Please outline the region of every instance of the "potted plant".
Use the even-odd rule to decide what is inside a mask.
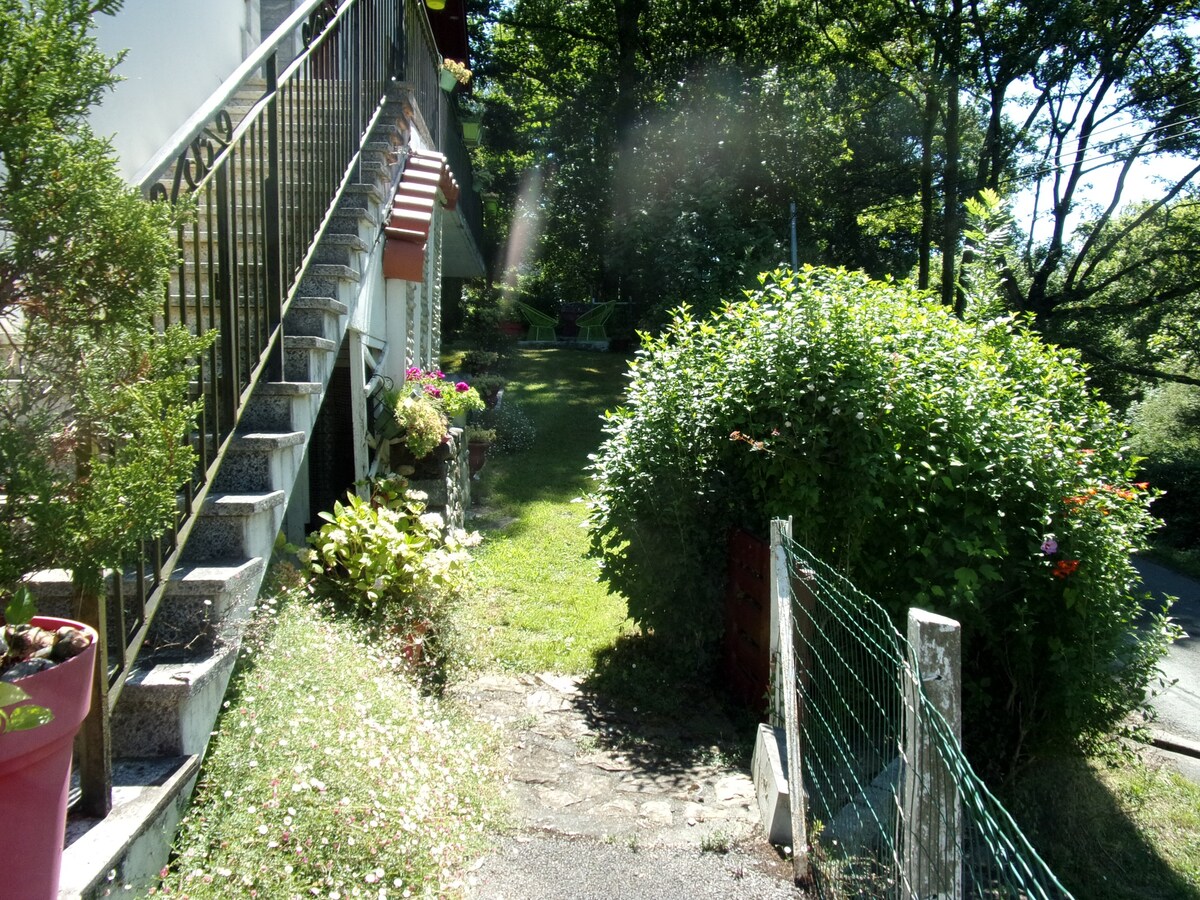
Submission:
[[[0,633],[3,650],[0,666],[0,809],[21,827],[9,829],[0,857],[7,865],[4,889],[15,897],[56,897],[67,811],[74,738],[90,708],[97,637],[95,630],[78,622],[48,617],[29,617],[33,607],[27,591],[19,591],[5,611],[6,624]]]
[[[477,101],[469,99],[463,99],[459,107],[459,119],[462,130],[464,143],[469,147],[475,147],[480,143],[482,131],[482,105]]]
[[[484,409],[484,404],[477,391],[465,382],[450,382],[440,370],[423,370],[418,367],[409,367],[402,385],[385,391],[383,395],[384,411],[378,426],[378,438],[400,444],[405,448],[402,461],[406,464],[417,463],[431,456],[448,441],[451,420],[464,418],[469,411]]]
[[[459,84],[466,85],[472,77],[472,71],[462,63],[453,59],[445,58],[442,63],[439,73],[439,85],[444,92],[451,93]]]
[[[468,443],[468,458],[470,475],[473,479],[483,467],[486,461],[486,455],[489,447],[496,441],[496,430],[473,425],[466,428],[466,439]]]
[[[492,409],[498,405],[507,382],[506,378],[497,374],[484,374],[475,378],[474,385],[483,400],[485,408]]]

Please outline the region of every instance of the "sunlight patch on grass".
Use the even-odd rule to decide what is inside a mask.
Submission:
[[[1010,810],[1050,867],[1076,897],[1139,900],[1200,900],[1200,787],[1157,763],[1131,759],[1112,765],[1093,760],[1062,758],[1042,761],[1020,778]]]

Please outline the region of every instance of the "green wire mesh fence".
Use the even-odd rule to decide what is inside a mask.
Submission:
[[[803,792],[792,791],[793,840],[798,877],[807,878],[823,898],[1070,898],[1006,811],[975,774],[959,747],[957,718],[958,694],[957,622],[915,610],[910,614],[907,637],[900,633],[882,607],[790,538],[787,522],[773,527],[780,637],[781,678],[795,681],[794,699],[783,692],[791,784],[803,783]]]

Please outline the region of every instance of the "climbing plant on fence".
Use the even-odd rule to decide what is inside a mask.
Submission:
[[[733,525],[757,530],[772,517],[795,515],[796,538],[881,601],[898,620],[908,606],[919,605],[958,619],[964,627],[965,733],[968,747],[1004,769],[1049,746],[1092,742],[1117,725],[1134,706],[1167,641],[1165,610],[1143,622],[1129,554],[1143,545],[1150,527],[1150,492],[1131,481],[1133,465],[1120,424],[1088,391],[1086,370],[1073,354],[1045,344],[1015,319],[964,322],[910,287],[839,270],[809,269],[763,275],[760,288],[703,320],[681,309],[661,337],[647,339],[632,367],[624,407],[607,414],[605,441],[594,461],[590,524],[593,546],[609,584],[627,596],[631,615],[645,627],[706,659],[718,634],[723,540]]]

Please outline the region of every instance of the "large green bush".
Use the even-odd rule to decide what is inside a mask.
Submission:
[[[726,532],[737,525],[763,533],[770,517],[795,516],[795,536],[887,606],[899,622],[908,606],[924,607],[959,619],[964,628],[965,714],[968,743],[1008,765],[1045,746],[1087,740],[1105,732],[1135,706],[1164,644],[1161,616],[1138,634],[1139,605],[1129,554],[1143,544],[1150,525],[1148,492],[1130,482],[1133,461],[1123,448],[1124,433],[1107,408],[1090,397],[1082,365],[1007,318],[968,324],[909,288],[840,270],[764,275],[760,289],[702,321],[681,310],[661,338],[647,340],[630,376],[626,406],[607,416],[607,438],[593,464],[592,540],[609,584],[629,599],[630,613],[642,626],[707,659],[717,635]]]

